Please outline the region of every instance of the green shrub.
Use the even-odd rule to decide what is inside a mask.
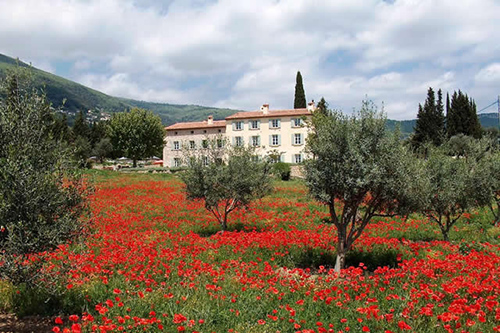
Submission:
[[[0,100],[0,229],[3,229],[0,278],[9,281],[17,286],[22,284],[32,289],[47,278],[40,276],[39,268],[43,265],[43,260],[34,260],[29,256],[33,254],[54,249],[60,244],[73,240],[82,233],[84,226],[81,217],[86,207],[85,196],[89,191],[72,158],[73,152],[54,139],[51,130],[54,118],[50,107],[44,95],[28,87],[28,80],[23,80],[18,72],[7,78],[2,85],[6,98]],[[26,265],[27,260],[31,265]]]
[[[290,180],[291,170],[291,168],[289,164],[282,162],[278,162],[273,164],[272,169],[274,175],[280,179],[284,181],[286,181]]]

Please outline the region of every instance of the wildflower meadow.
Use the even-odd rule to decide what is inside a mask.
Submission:
[[[492,226],[492,214],[485,210],[470,212],[450,231],[450,242],[443,241],[439,228],[421,216],[413,215],[406,218],[380,218],[369,225],[346,259],[348,268],[338,274],[334,272],[336,236],[334,226],[323,222],[328,216],[327,209],[309,197],[306,186],[300,181],[275,182],[272,194],[254,202],[248,210],[238,210],[231,215],[227,231],[220,233],[218,223],[205,209],[202,202],[186,200],[182,182],[172,175],[130,174],[95,172],[88,176],[95,179],[95,193],[91,196],[90,233],[84,243],[61,245],[57,250],[33,256],[32,261],[44,260],[42,276],[51,276],[46,285],[59,290],[60,297],[49,301],[48,307],[42,291],[14,290],[11,305],[28,313],[40,305],[55,311],[53,332],[384,332],[500,332],[500,228]],[[10,288],[3,284],[0,291]]]

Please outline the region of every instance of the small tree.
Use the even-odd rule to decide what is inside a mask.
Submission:
[[[208,140],[208,148],[199,150],[196,154],[185,153],[185,162],[188,168],[180,175],[186,186],[186,191],[188,199],[202,199],[205,203],[205,208],[214,215],[224,232],[227,228],[228,215],[237,208],[248,207],[251,201],[261,198],[271,191],[270,167],[267,161],[260,161],[255,157],[253,148],[241,147],[230,147],[226,144],[220,149],[215,140]]]
[[[150,111],[138,108],[134,108],[129,112],[125,112],[114,114],[111,119],[109,125],[109,137],[114,148],[118,154],[127,156],[133,160],[133,166],[136,167],[139,159],[160,154],[164,145],[165,130],[161,122],[161,118]]]
[[[296,79],[295,92],[294,105],[294,109],[302,108],[306,108],[307,106],[306,98],[304,89],[302,77],[300,71],[298,71],[297,74]]]
[[[424,194],[426,204],[423,208],[423,213],[427,215],[429,219],[437,223],[441,231],[445,241],[449,241],[449,232],[451,228],[466,211],[474,207],[481,206],[482,202],[476,183],[481,181],[482,175],[480,174],[476,159],[468,159],[449,156],[443,153],[443,149],[436,149],[431,152],[429,157],[425,162],[425,170],[429,180]]]
[[[95,146],[93,150],[93,154],[98,158],[101,164],[103,163],[105,158],[109,156],[113,150],[113,147],[109,138],[102,138]]]
[[[0,99],[0,228],[5,236],[1,237],[0,263],[0,279],[6,279],[16,284],[25,283],[31,286],[39,282],[37,267],[42,263],[28,259],[34,254],[54,249],[60,244],[76,238],[80,235],[84,226],[81,217],[85,204],[86,187],[72,160],[72,153],[63,147],[60,141],[53,138],[53,133],[49,130],[53,124],[50,121],[52,112],[45,95],[29,87],[30,81],[20,72],[16,72],[2,81],[2,88],[6,90],[5,99]]]
[[[390,135],[386,129],[384,116],[376,111],[372,103],[364,102],[357,116],[350,116],[334,111],[327,115],[314,112],[311,124],[314,135],[309,135],[306,150],[313,157],[305,162],[306,182],[312,195],[319,201],[329,207],[330,220],[336,227],[338,236],[336,270],[344,269],[346,253],[361,235],[368,223],[376,216],[393,216],[397,212],[406,213],[415,209],[421,204],[419,192],[423,178],[419,173],[419,163],[403,145],[397,132]]]

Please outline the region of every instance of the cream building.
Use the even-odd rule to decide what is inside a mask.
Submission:
[[[259,111],[239,112],[228,117],[223,121],[216,121],[210,116],[207,121],[199,122],[193,122],[177,123],[166,128],[166,143],[163,153],[164,167],[170,167],[181,166],[181,152],[184,147],[191,149],[202,148],[207,139],[221,135],[225,137],[233,146],[255,146],[257,154],[263,157],[273,153],[279,154],[281,161],[289,163],[301,163],[305,158],[304,150],[308,129],[305,125],[305,119],[310,117],[315,108],[314,102],[310,102],[307,108],[284,110],[270,110],[268,104],[264,104]]]

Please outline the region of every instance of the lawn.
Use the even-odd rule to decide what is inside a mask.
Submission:
[[[181,182],[175,176],[159,174],[124,174],[113,172],[93,172],[88,174],[95,182],[96,190],[92,198],[91,231],[84,244],[62,246],[54,252],[40,255],[46,262],[44,275],[52,277],[45,282],[51,290],[58,289],[61,296],[47,300],[42,290],[17,289],[9,303],[22,313],[45,311],[47,315],[59,315],[53,324],[55,332],[266,332],[500,332],[500,230],[491,226],[492,217],[486,210],[469,213],[450,233],[451,242],[444,242],[438,228],[421,216],[411,216],[405,221],[399,218],[379,219],[369,226],[348,257],[349,268],[338,275],[334,273],[336,233],[334,227],[322,221],[328,216],[326,209],[308,197],[306,188],[301,181],[276,182],[272,195],[254,203],[249,210],[236,211],[230,215],[229,231],[220,234],[217,223],[200,202],[186,201]]]

